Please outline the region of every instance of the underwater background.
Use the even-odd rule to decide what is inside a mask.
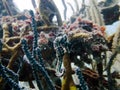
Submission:
[[[120,90],[120,54],[120,0],[0,0],[0,90]]]

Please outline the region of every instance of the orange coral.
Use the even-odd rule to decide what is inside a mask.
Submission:
[[[106,27],[105,26],[101,26],[100,29],[103,34],[105,33]]]

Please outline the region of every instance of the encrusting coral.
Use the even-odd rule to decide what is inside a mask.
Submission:
[[[21,39],[20,41],[21,37],[22,36],[10,37],[9,38],[9,34],[10,34],[8,30],[8,25],[7,24],[3,24],[3,47],[2,52],[9,52],[7,53],[11,52],[12,54],[11,58],[10,59],[9,63],[7,67],[10,68],[12,68],[12,65],[14,61],[17,56],[18,52],[19,47],[20,49],[21,43]],[[14,42],[17,40],[19,40],[19,42],[17,43]],[[9,45],[9,43],[12,43],[12,46]]]

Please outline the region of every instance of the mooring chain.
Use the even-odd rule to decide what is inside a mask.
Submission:
[[[22,89],[18,84],[18,75],[16,74],[11,70],[10,70],[1,64],[1,61],[0,64],[0,76],[2,76],[2,77],[10,86],[16,90],[22,90]],[[12,78],[10,78],[11,75]]]
[[[78,69],[77,67],[76,71],[76,75],[77,73],[80,84],[82,90],[89,90],[89,89],[85,80],[84,79],[83,74],[82,76],[82,72],[79,67]]]
[[[33,38],[34,38],[33,41],[33,47],[32,45],[33,49],[31,53],[29,50],[28,45],[26,40],[24,38],[22,41],[22,48],[24,52],[29,60],[32,68],[33,69],[33,73],[35,76],[37,83],[38,88],[41,90],[43,90],[43,88],[41,83],[39,79],[36,78],[39,78],[37,74],[37,73],[41,73],[44,77],[46,81],[47,85],[48,83],[49,89],[50,90],[56,90],[52,81],[50,77],[45,68],[44,66],[43,68],[43,64],[39,63],[37,60],[36,56],[38,56],[40,57],[38,57],[40,62],[41,62],[42,58],[41,59],[40,49],[38,49],[38,42],[37,44],[38,33],[36,27],[36,23],[34,18],[34,14],[33,11],[30,11],[32,21],[31,25],[32,23],[31,27],[32,25],[33,35],[34,33]],[[40,56],[39,55],[36,54],[40,54]]]
[[[37,72],[41,72],[41,73],[45,78],[47,83],[48,83],[50,90],[55,90],[55,88],[53,84],[51,79],[50,78],[50,77],[45,69],[41,64],[37,62],[36,58],[34,58],[34,57],[30,52],[28,48],[28,46],[26,40],[23,39],[22,42],[22,46],[24,47],[22,47],[24,52],[28,58],[33,69],[33,71]]]

